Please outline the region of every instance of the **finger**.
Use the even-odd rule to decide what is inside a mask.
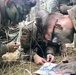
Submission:
[[[34,62],[38,65],[41,65],[43,63],[41,62]]]
[[[49,62],[49,56],[47,56],[47,62]]]
[[[19,44],[14,44],[13,46],[17,48],[21,45]]]
[[[44,61],[43,60],[40,61],[35,63],[38,65],[41,64],[39,65],[44,64]]]
[[[54,58],[54,56],[52,56],[50,62],[53,62]]]
[[[15,45],[15,47],[19,47],[21,45]]]
[[[40,64],[40,65],[45,63],[42,61],[40,62],[36,63],[39,64]]]
[[[48,62],[44,59],[42,59],[42,62],[44,63]]]
[[[53,71],[57,74],[62,74],[62,72],[58,70]]]
[[[53,57],[52,55],[48,57],[49,61],[49,62],[53,62],[54,60],[54,55]]]
[[[19,47],[14,47],[14,49],[17,49]]]
[[[14,45],[19,46],[21,45],[17,43],[13,43],[15,44]]]

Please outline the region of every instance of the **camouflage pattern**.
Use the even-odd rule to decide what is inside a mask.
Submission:
[[[64,61],[68,60],[68,63],[63,63],[58,67],[62,70],[69,69],[75,71],[76,73],[76,56],[71,56],[73,57],[67,57],[62,60]]]
[[[62,70],[68,69],[72,70],[76,72],[76,57],[74,56],[72,59],[72,61],[68,63],[61,65],[60,68]],[[73,25],[75,29],[76,32],[76,5],[71,8],[72,9],[67,10],[70,17],[72,21]],[[75,37],[74,40],[75,39],[76,39]],[[74,58],[75,60],[73,60]],[[76,42],[75,40],[74,41]]]
[[[72,21],[75,31],[76,31],[76,5],[71,8],[72,9],[67,10],[70,17]],[[74,41],[73,39],[74,43],[74,47],[76,48],[76,33],[74,33]]]
[[[6,45],[7,44],[2,44],[2,42],[0,42],[0,57],[8,51],[8,49]]]
[[[55,12],[59,10],[59,0],[47,0],[46,2],[47,8],[46,6],[47,10],[47,11],[51,12]]]
[[[61,66],[60,67],[61,70],[69,69],[75,71],[76,73],[76,61],[72,62],[64,64]]]
[[[59,0],[60,5],[61,4],[65,4],[68,5],[70,2],[70,0]]]
[[[76,4],[76,0],[70,0],[70,3],[73,3],[74,6]]]
[[[49,12],[54,12],[58,10],[59,4],[59,0],[38,0],[38,2],[36,6],[37,9],[40,10],[44,9],[48,11]]]
[[[58,9],[59,7],[59,0],[37,0],[37,3],[34,9],[35,10],[35,14],[40,10],[46,10],[51,13],[52,12],[54,12],[60,9]]]
[[[33,23],[32,23],[29,25],[24,27],[22,30],[21,43],[22,48],[24,48],[24,52],[27,53],[31,46],[32,42],[32,41],[36,41],[36,34],[37,28],[35,24]]]
[[[70,17],[74,26],[74,27],[76,31],[76,5],[71,8],[72,9],[67,10]]]
[[[8,49],[6,45],[8,43],[12,41],[15,41],[16,42],[19,32],[20,29],[19,28],[18,23],[21,21],[26,19],[25,15],[26,17],[26,14],[29,14],[31,9],[31,7],[35,6],[36,2],[33,2],[36,0],[25,1],[26,3],[23,2],[25,0],[22,1],[20,0],[0,0],[0,43],[1,41],[0,46],[0,55],[3,56],[1,55],[5,53],[9,50]],[[10,1],[17,2],[16,4],[12,3],[9,7],[9,5],[7,5],[11,3],[7,1]],[[23,3],[25,5],[23,8]],[[29,6],[27,8],[26,4]],[[18,4],[19,2],[20,1],[20,4]],[[27,3],[27,2],[28,1],[28,4]],[[6,13],[7,11],[7,15]],[[21,14],[21,18],[20,16]],[[21,10],[18,10],[19,9]]]

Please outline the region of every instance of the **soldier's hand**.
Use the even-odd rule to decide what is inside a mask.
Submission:
[[[55,60],[53,55],[52,54],[48,54],[47,57],[47,62],[54,62]]]
[[[36,54],[34,56],[34,62],[37,64],[42,64],[48,61],[45,60],[45,59]]]
[[[14,52],[20,45],[20,44],[13,42],[11,42],[7,44],[8,50],[10,52]]]

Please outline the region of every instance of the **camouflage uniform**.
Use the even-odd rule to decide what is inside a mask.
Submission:
[[[31,7],[33,7],[34,5],[33,6],[30,6],[28,5],[28,7],[25,6],[25,5],[21,5],[21,3],[20,4],[18,4],[18,1],[17,4],[14,4],[16,2],[12,3],[9,7],[8,4],[10,2],[6,3],[6,2],[10,0],[7,0],[6,2],[3,0],[0,1],[0,5],[2,3],[3,5],[2,6],[0,6],[0,26],[2,24],[2,28],[0,27],[0,33],[3,34],[1,33],[1,30],[3,28],[4,30],[3,30],[4,35],[0,35],[0,41],[1,43],[0,43],[0,52],[1,54],[0,54],[2,56],[2,54],[6,53],[8,51],[8,49],[6,45],[8,43],[12,41],[15,41],[16,42],[19,33],[19,26],[14,24],[18,24],[18,22],[22,21],[22,20],[25,20],[26,18],[25,16],[26,16],[26,14],[29,14]],[[10,24],[12,24],[12,25],[9,25],[5,23],[5,22],[3,22],[5,20],[5,18],[4,19],[2,17],[6,17],[7,18],[7,20],[10,20],[11,23]],[[6,16],[5,11],[6,11],[7,14],[7,16]],[[16,0],[11,0],[11,1],[16,1]],[[5,4],[3,4],[3,3],[6,3],[6,6],[5,6]],[[3,38],[3,36],[6,36]],[[7,23],[9,23],[9,21]],[[7,27],[5,25],[7,25]],[[20,0],[22,2],[22,1]],[[23,3],[24,4],[24,2]],[[7,7],[5,8],[5,7]],[[3,9],[5,9],[3,10]],[[8,16],[8,18],[7,17]],[[1,21],[1,20],[3,20]],[[19,1],[19,0],[18,0]],[[3,8],[2,8],[3,7]],[[25,12],[26,12],[26,13]],[[25,13],[25,14],[24,14]],[[3,23],[2,23],[3,22]],[[3,25],[4,25],[4,26]],[[6,48],[6,49],[5,49]]]
[[[29,25],[24,27],[22,30],[21,43],[22,48],[24,48],[24,51],[27,52],[28,52],[29,48],[30,49],[32,42],[32,41],[36,41],[36,34],[37,28],[35,24],[33,23],[32,23]]]
[[[59,68],[62,70],[68,69],[72,70],[76,72],[76,56],[72,56],[70,60],[69,58],[69,63],[63,63],[62,66],[61,64]],[[67,59],[68,59],[68,58],[67,57]]]
[[[67,10],[70,17],[74,26],[74,27],[76,31],[76,5],[71,8],[72,9]]]
[[[62,64],[64,65],[60,66],[60,70],[62,71],[66,69],[71,70],[75,72],[76,72],[76,61],[73,61],[73,62]]]
[[[61,66],[60,67],[61,70],[69,69],[75,71],[76,73],[76,56],[75,56],[71,59],[75,59],[75,60],[68,63],[64,64]],[[76,31],[76,5],[71,8],[72,9],[67,10],[70,17],[74,26],[74,27]]]
[[[0,35],[0,58],[4,54],[9,51],[9,50],[12,51],[14,48],[12,46],[10,47],[7,44],[10,42],[14,40],[14,42],[18,35],[18,31],[20,30],[18,28],[16,30],[13,29],[13,30],[10,28],[9,30],[6,29],[5,31],[1,33],[1,31],[0,31],[0,34],[1,34],[3,33],[6,32],[6,34]],[[10,33],[8,34],[8,32]],[[0,30],[1,30],[1,29]]]
[[[35,11],[36,10],[37,11],[46,9],[44,10],[46,10],[51,13],[52,12],[54,12],[58,10],[59,4],[59,0],[39,0],[41,1],[38,0],[36,7]]]
[[[8,46],[7,48],[6,44],[2,44],[0,41],[0,57],[8,51]]]
[[[72,21],[75,31],[76,32],[76,5],[71,8],[72,9],[67,10],[70,17]],[[76,34],[75,32],[74,35],[74,45],[76,48]]]

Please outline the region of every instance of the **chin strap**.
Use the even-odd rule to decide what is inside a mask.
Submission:
[[[55,32],[55,27],[58,21],[58,19],[57,19],[53,28],[52,35],[51,42],[53,40]]]
[[[57,19],[53,28],[52,34],[52,38],[51,41],[55,40],[56,41],[57,41],[57,37],[55,37],[55,28],[60,29],[58,30],[62,30],[64,28],[59,24],[57,24],[58,20],[59,19]]]

